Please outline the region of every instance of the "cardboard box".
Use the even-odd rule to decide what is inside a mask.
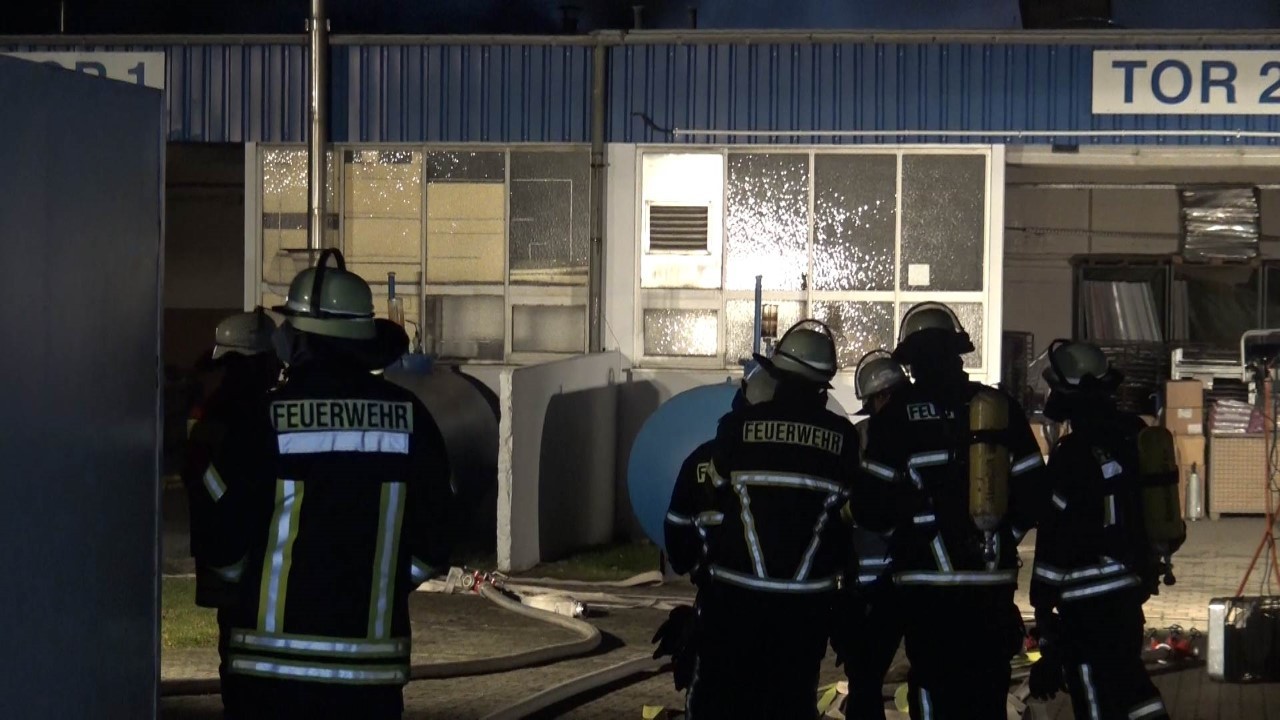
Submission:
[[[1179,471],[1179,502],[1184,515],[1186,511],[1186,494],[1190,473],[1193,467],[1198,475],[1201,483],[1201,506],[1207,510],[1207,494],[1205,490],[1207,483],[1205,459],[1206,453],[1206,438],[1202,436],[1181,436],[1175,438],[1175,446]]]
[[[1165,399],[1166,417],[1170,415],[1169,408],[1198,408],[1202,410],[1204,405],[1204,399],[1203,394],[1204,390],[1203,383],[1196,379],[1169,381],[1165,383]]]
[[[1204,414],[1202,408],[1166,408],[1165,426],[1176,436],[1203,436],[1203,429]]]

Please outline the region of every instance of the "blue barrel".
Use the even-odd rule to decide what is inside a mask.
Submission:
[[[628,463],[628,488],[632,509],[646,535],[665,551],[663,526],[677,475],[684,461],[699,445],[714,438],[719,419],[731,409],[732,400],[739,387],[737,381],[696,387],[673,396],[659,407],[644,423],[634,441]]]
[[[647,419],[634,440],[628,463],[628,488],[632,509],[646,535],[665,552],[664,522],[677,476],[684,461],[699,445],[715,437],[719,419],[731,410],[732,400],[740,385],[736,380],[696,387],[678,394],[666,401]],[[836,414],[847,416],[846,410],[833,397],[829,397],[827,407]]]

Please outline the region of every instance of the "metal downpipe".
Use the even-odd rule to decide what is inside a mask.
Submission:
[[[310,0],[310,15],[307,25],[310,49],[309,98],[309,137],[308,154],[309,164],[308,187],[309,200],[308,247],[313,259],[320,250],[326,247],[325,237],[327,193],[326,175],[327,171],[326,145],[329,133],[328,116],[328,67],[329,53],[328,22],[325,10],[325,0]]]

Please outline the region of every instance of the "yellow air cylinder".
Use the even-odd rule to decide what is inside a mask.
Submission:
[[[1010,466],[1009,449],[991,440],[991,434],[1007,430],[1009,422],[1009,405],[1006,397],[1001,393],[988,389],[982,389],[971,399],[969,407],[969,429],[974,438],[969,447],[969,512],[977,528],[985,532],[995,532],[1007,513]]]
[[[1162,427],[1147,427],[1138,434],[1139,465],[1142,489],[1143,512],[1148,540],[1154,545],[1164,545],[1185,537],[1185,529],[1180,506],[1178,490],[1179,476],[1172,433]]]

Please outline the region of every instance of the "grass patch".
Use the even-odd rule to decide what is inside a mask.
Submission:
[[[528,577],[546,577],[558,579],[590,581],[616,581],[626,579],[638,574],[660,569],[658,547],[649,543],[627,543],[590,548],[558,561],[541,565],[521,575]]]
[[[216,613],[213,609],[198,607],[194,603],[196,582],[194,578],[164,577],[162,581],[161,628],[162,649],[216,648],[218,635]]]

